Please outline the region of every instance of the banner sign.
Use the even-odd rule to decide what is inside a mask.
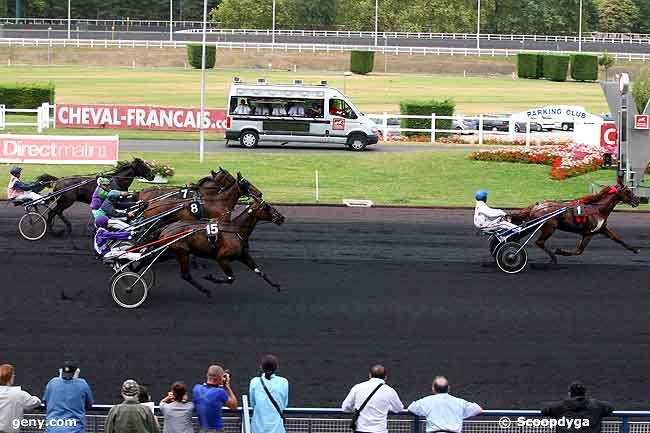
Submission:
[[[587,117],[591,115],[582,107],[574,106],[559,105],[555,106],[549,106],[527,110],[526,112],[526,116],[531,119],[540,118],[544,118],[565,119],[570,118],[578,121],[587,119]]]
[[[2,134],[0,138],[0,162],[7,163],[70,164],[113,164],[118,160],[119,136],[94,136],[90,137],[76,136],[34,135],[24,135]]]
[[[57,104],[55,108],[55,128],[131,129],[177,131],[198,131],[200,115],[200,110],[195,108],[174,108],[147,106],[99,105]],[[212,132],[224,131],[226,124],[226,111],[222,109],[205,109],[203,122],[204,130]]]
[[[637,129],[647,130],[650,129],[650,115],[635,115],[634,124],[634,128]]]
[[[601,139],[600,141],[601,147],[617,145],[617,139],[618,141],[617,132],[617,128],[616,123],[612,122],[606,122],[601,125]]]

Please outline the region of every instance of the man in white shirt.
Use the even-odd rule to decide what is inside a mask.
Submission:
[[[240,99],[240,104],[235,108],[234,114],[239,115],[249,115],[251,112],[251,110],[247,103],[246,99],[242,99],[241,101]]]
[[[487,199],[488,195],[487,191],[481,190],[475,194],[476,201],[474,219],[474,225],[480,229],[494,229],[494,231],[501,229],[513,228],[517,226],[507,220],[507,214],[503,210],[490,208],[487,204]]]
[[[483,410],[478,404],[469,402],[453,396],[449,394],[449,385],[447,379],[442,376],[438,376],[434,379],[432,387],[433,395],[428,396],[414,402],[408,407],[408,411],[414,414],[422,417],[426,417],[426,433],[433,433],[440,432],[451,433],[461,433],[464,419],[475,416],[480,415]]]
[[[364,408],[359,414],[355,431],[361,433],[387,433],[387,420],[388,412],[397,413],[401,412],[404,407],[395,390],[385,383],[386,375],[386,370],[384,366],[380,365],[376,365],[370,368],[369,380],[358,384],[352,388],[342,404],[342,410],[349,413],[354,412],[360,408],[368,398],[373,391],[375,391],[374,395],[368,400]]]
[[[304,105],[301,103],[294,103],[289,109],[288,114],[289,116],[298,117],[303,117],[305,116],[305,112]]]
[[[0,432],[5,433],[18,433],[20,429],[19,423],[22,421],[24,410],[30,410],[40,406],[41,402],[39,398],[31,395],[17,386],[13,386],[15,375],[13,366],[9,364],[0,365]]]

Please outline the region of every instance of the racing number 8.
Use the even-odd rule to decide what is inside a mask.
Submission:
[[[197,214],[199,213],[199,209],[197,203],[192,203],[190,206],[190,212],[193,214]]]
[[[208,236],[214,236],[218,234],[218,224],[214,223],[206,225],[206,232]]]

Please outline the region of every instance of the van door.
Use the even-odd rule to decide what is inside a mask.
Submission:
[[[329,113],[331,117],[331,124],[330,141],[332,142],[346,144],[348,135],[351,131],[361,129],[362,122],[354,111],[344,100],[335,98],[328,101]]]
[[[307,100],[305,103],[305,117],[309,119],[310,125],[309,131],[310,136],[308,141],[320,142],[327,143],[329,140],[329,136],[331,132],[331,117],[324,110],[324,100]]]

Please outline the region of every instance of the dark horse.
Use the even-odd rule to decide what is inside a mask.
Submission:
[[[111,178],[111,188],[126,191],[131,185],[135,178],[142,177],[148,180],[153,180],[154,176],[149,166],[142,160],[138,158],[134,158],[131,162],[120,161],[115,169],[107,173],[88,176],[71,176],[58,179],[46,174],[39,176],[38,180],[48,180],[54,182],[53,192],[85,181],[92,180],[85,184],[64,193],[59,197],[55,206],[49,211],[47,224],[51,227],[54,217],[57,216],[65,223],[66,228],[65,232],[69,235],[72,229],[72,226],[68,219],[62,213],[77,201],[90,204],[94,190],[97,186],[94,180],[100,176]]]
[[[166,194],[185,190],[192,191],[210,189],[214,189],[218,192],[221,192],[233,184],[236,180],[228,171],[220,167],[218,172],[211,170],[210,175],[201,179],[195,184],[191,184],[185,187],[179,186],[161,186],[146,188],[133,194],[135,201],[149,201]]]
[[[194,231],[191,235],[179,240],[171,245],[169,251],[179,262],[182,278],[209,297],[212,293],[194,280],[190,272],[190,255],[213,259],[217,262],[226,275],[226,279],[218,279],[209,274],[204,278],[214,283],[225,283],[232,284],[235,279],[230,263],[235,260],[242,262],[273,287],[279,290],[281,286],[272,281],[259,267],[251,256],[249,248],[249,239],[258,221],[271,221],[279,226],[284,223],[285,217],[273,207],[262,201],[257,201],[247,207],[228,224],[218,225],[219,229],[216,239],[208,237],[207,230],[215,221],[204,221],[199,223],[177,222],[165,227],[160,234],[160,239],[172,238],[188,231]]]
[[[541,233],[535,244],[548,254],[552,263],[557,263],[556,255],[569,256],[581,255],[594,235],[601,234],[638,255],[640,249],[627,244],[614,232],[607,225],[607,219],[618,203],[628,204],[636,208],[640,202],[631,189],[619,183],[616,187],[604,187],[600,192],[580,198],[571,202],[553,201],[541,202],[511,214],[512,222],[517,224],[541,217],[564,207],[571,208],[548,221],[541,227]],[[574,233],[582,236],[575,251],[567,251],[559,248],[553,251],[544,244],[553,235],[556,230]],[[581,207],[581,215],[576,213],[579,206]]]

